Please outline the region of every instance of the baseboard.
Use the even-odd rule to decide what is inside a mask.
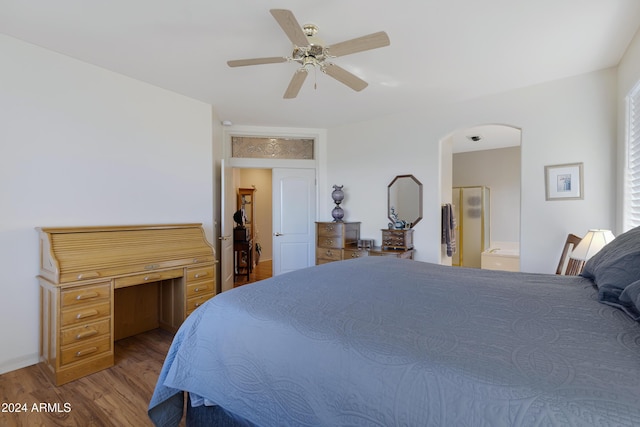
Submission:
[[[1,362],[0,363],[0,375],[5,373],[19,369],[39,363],[39,356],[37,352],[33,354],[27,355],[20,357]]]

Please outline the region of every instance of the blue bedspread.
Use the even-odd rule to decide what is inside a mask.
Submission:
[[[598,303],[591,280],[585,278],[456,268],[385,257],[371,257],[313,267],[234,289],[217,296],[191,314],[177,333],[162,370],[148,413],[157,425],[176,425],[182,415],[181,390],[189,391],[259,426],[559,426],[638,425],[640,421],[640,325],[614,308]]]

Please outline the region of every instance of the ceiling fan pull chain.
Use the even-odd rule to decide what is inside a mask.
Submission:
[[[317,90],[317,67],[314,66],[314,90]]]

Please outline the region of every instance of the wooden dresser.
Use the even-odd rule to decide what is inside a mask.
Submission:
[[[170,224],[162,225],[47,228],[38,228],[40,243],[40,300],[41,322],[40,359],[47,373],[57,386],[114,365],[113,341],[159,327],[175,332],[187,316],[216,293],[216,280],[215,251],[206,238],[201,224]]]
[[[360,222],[316,222],[316,265],[346,259],[344,250],[356,249],[358,239],[360,238]],[[354,253],[349,252],[349,257]]]

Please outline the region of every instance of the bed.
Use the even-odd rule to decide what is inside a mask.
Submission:
[[[368,257],[316,266],[245,286],[218,295],[190,315],[176,335],[167,356],[149,407],[149,417],[158,426],[177,426],[187,406],[187,425],[326,426],[630,426],[640,425],[640,227],[618,237],[587,263],[583,276],[562,276],[457,268],[387,257]]]

